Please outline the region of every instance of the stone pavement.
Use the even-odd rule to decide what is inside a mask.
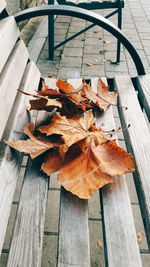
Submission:
[[[136,70],[128,52],[122,47],[121,52],[121,61],[119,65],[113,65],[109,63],[115,59],[116,55],[116,40],[108,32],[104,31],[97,26],[90,30],[55,51],[55,60],[51,61],[47,61],[48,57],[48,43],[46,42],[38,60],[38,66],[46,77],[48,72],[54,72],[60,78],[68,78],[83,77],[96,76],[100,74],[109,77],[114,77],[115,74],[129,74],[132,76],[136,76]],[[150,73],[150,23],[149,19],[150,13],[150,2],[147,0],[125,0],[125,7],[123,10],[123,31],[134,46],[142,59],[147,74]],[[55,44],[67,37],[69,37],[74,33],[86,26],[86,22],[76,18],[58,16],[56,20],[55,27]],[[104,15],[108,14],[108,11],[104,10],[105,11],[95,11],[98,13]],[[116,23],[116,16],[111,18],[112,22]],[[100,51],[107,51],[102,56]],[[93,66],[89,66],[85,63],[93,64]],[[64,56],[61,58],[62,53]]]
[[[32,59],[36,62],[43,76],[47,77],[49,73],[57,74],[57,78],[61,78],[65,79],[72,78],[98,76],[98,75],[110,77],[121,74],[129,74],[134,77],[136,73],[134,65],[129,55],[122,46],[121,55],[121,61],[119,65],[112,65],[110,60],[114,60],[116,56],[116,42],[114,38],[97,26],[55,51],[55,57],[53,61],[48,60],[47,22],[47,21],[45,17],[31,40],[28,44],[28,48]],[[150,0],[125,0],[125,7],[123,10],[123,31],[138,51],[142,59],[147,74],[150,74]],[[46,220],[45,225],[45,231],[43,247],[42,267],[55,267],[57,259],[58,226],[59,214],[59,210],[60,188],[56,181],[56,175],[54,174],[50,181]],[[92,199],[88,201],[89,211],[90,249],[91,251],[91,267],[104,267],[104,249],[96,245],[99,239],[103,245],[101,215],[100,211],[99,194],[97,190]],[[127,180],[137,233],[142,231],[143,240],[139,246],[143,263],[143,267],[150,267],[150,252],[147,245],[137,197],[134,185],[132,174],[127,174]],[[56,45],[60,41],[71,35],[84,26],[86,26],[86,23],[76,18],[57,16],[55,24],[55,41]],[[12,207],[12,216],[10,217],[8,230],[3,250],[3,254],[0,263],[0,267],[6,266],[9,249],[15,216],[19,200],[19,192],[21,187],[26,157],[25,158],[22,167],[21,173]],[[124,146],[122,134],[118,135],[121,146]],[[105,15],[109,12],[105,10],[97,12],[100,14]],[[111,20],[116,24],[116,19],[114,16]],[[99,52],[104,50],[107,50],[103,55]],[[28,34],[28,28],[26,34],[24,32],[24,39]],[[116,124],[119,124],[117,117],[116,112]]]

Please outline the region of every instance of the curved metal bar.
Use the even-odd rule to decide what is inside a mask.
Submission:
[[[128,40],[119,28],[117,27],[111,22],[105,18],[97,14],[87,10],[75,7],[70,7],[63,5],[46,5],[46,6],[31,8],[25,10],[17,13],[14,17],[16,21],[17,22],[34,17],[46,15],[63,15],[75,17],[89,21],[103,28],[109,32],[119,40],[127,50],[131,56],[137,70],[138,75],[143,75],[145,74],[145,70],[142,62],[137,52],[133,46]]]

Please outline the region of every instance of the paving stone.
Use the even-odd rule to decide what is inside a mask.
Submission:
[[[47,207],[46,211],[45,226],[45,231],[50,232],[58,232],[58,227],[59,211],[60,193],[60,191],[58,190],[49,190],[48,194]]]
[[[104,64],[104,55],[94,55],[84,54],[83,57],[83,64],[86,63],[90,63],[95,65]]]
[[[59,36],[61,38],[62,35],[66,35],[66,34],[68,30],[68,28],[55,28],[55,39],[57,35],[57,39]]]
[[[96,77],[100,75],[103,76],[104,76],[105,72],[104,69],[104,65],[98,65],[94,66],[90,67],[92,66],[87,66],[83,65],[82,70],[82,77],[89,78],[87,77],[93,76],[91,77]]]
[[[148,46],[144,46],[144,49],[147,56],[149,56],[150,54],[150,47]]]
[[[100,219],[101,217],[100,203],[99,194],[99,190],[97,190],[94,194],[92,198],[88,200],[88,204],[89,218],[94,219]]]
[[[11,210],[8,222],[7,229],[7,235],[6,233],[4,242],[3,246],[3,250],[4,249],[8,250],[10,248],[11,240],[13,232],[14,222],[15,224],[15,218],[17,210],[17,205],[14,205],[13,203]]]
[[[57,24],[58,22],[61,23],[67,23],[71,22],[71,17],[65,16],[58,16],[57,19]]]
[[[55,173],[51,174],[50,177],[50,183],[49,188],[52,189],[60,189],[61,187],[59,183],[57,182],[58,174],[56,171]]]
[[[103,40],[100,38],[101,39],[97,38],[86,38],[85,43],[85,45],[89,46],[93,45],[91,46],[98,46],[98,45],[102,46],[103,44]]]
[[[81,76],[81,70],[80,68],[76,68],[72,67],[73,68],[67,68],[63,67],[63,68],[58,70],[58,78],[64,79],[65,80],[71,78],[80,78]]]
[[[80,26],[76,27],[78,26],[70,26],[69,29],[69,31],[67,32],[72,33],[76,33],[84,29],[84,27]]]
[[[90,241],[90,249],[91,263],[91,267],[103,267],[105,266],[104,261],[104,250],[102,230],[102,223],[98,221],[89,221],[89,225]],[[98,241],[100,241],[102,245],[102,247],[99,247],[98,245]]]
[[[85,33],[81,34],[75,38],[73,39],[76,40],[82,40],[84,38],[84,34]],[[68,33],[67,36],[67,38],[69,38],[73,36],[75,34],[73,33]]]
[[[76,57],[80,56],[81,58],[82,54],[82,49],[83,51],[82,47],[77,48],[71,47],[65,47],[63,53],[65,56],[69,56],[73,57],[78,56]]]
[[[65,47],[69,47],[74,48],[83,47],[84,43],[82,40],[78,39],[74,39],[65,44]]]
[[[60,66],[63,67],[71,67],[73,65],[75,67],[76,67],[80,68],[81,66],[81,57],[68,57],[66,55],[64,59],[61,59]]]
[[[102,46],[98,45],[100,46],[94,46],[94,48],[93,50],[93,46],[85,46],[84,49],[84,54],[95,55],[99,55],[99,52],[102,50],[104,50],[103,45]]]
[[[81,27],[79,26],[84,27],[86,26],[86,21],[84,21],[80,19],[79,19],[75,21],[73,21],[71,22],[71,26],[74,27]]]
[[[120,62],[120,64],[116,65],[118,64],[110,64],[110,63],[106,61],[105,63],[106,65],[107,71],[115,71],[124,73],[125,72],[128,70],[127,67],[126,62]]]
[[[2,253],[0,259],[0,267],[6,267],[7,266],[8,254],[9,253]]]
[[[149,267],[150,265],[150,254],[146,254],[142,253],[141,255],[143,267]]]
[[[42,256],[41,267],[56,267],[57,259],[57,244],[58,240],[57,242],[58,237],[57,236],[49,235],[45,235],[43,241],[43,247]]]
[[[132,209],[133,213],[135,226],[136,230],[136,233],[141,232],[143,237],[143,239],[141,243],[139,244],[139,248],[142,249],[148,250],[148,247],[145,234],[143,223],[140,210],[139,205],[132,205]]]

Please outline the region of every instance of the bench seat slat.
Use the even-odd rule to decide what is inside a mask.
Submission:
[[[0,13],[5,9],[6,5],[6,4],[5,0],[1,0],[0,3]]]
[[[9,56],[16,41],[19,35],[19,30],[13,17],[11,16],[12,17],[8,17],[0,21],[0,57],[0,74],[2,70],[6,61]],[[6,48],[7,46],[7,50]]]
[[[58,261],[58,267],[74,266],[85,267],[90,267],[90,253],[89,238],[88,215],[88,204],[87,200],[80,199],[69,192],[62,188],[61,190],[60,207],[60,214],[59,245],[58,252],[59,250]],[[82,79],[68,79],[68,82],[72,84],[76,89],[82,84]]]
[[[141,90],[139,90],[139,96],[143,104],[147,115],[150,122],[150,75],[145,75],[143,76],[139,76],[139,80],[141,85]]]
[[[58,267],[74,266],[85,267],[89,267],[90,265],[89,237],[88,218],[88,211],[87,200],[80,199],[69,192],[62,188],[61,193],[60,219],[59,249],[58,262]]]
[[[19,41],[14,48],[14,49],[2,72],[0,76],[0,110],[1,118],[0,137],[1,137],[7,121],[11,109],[15,98],[17,93],[17,90],[21,81],[25,68],[28,58],[28,53],[23,41]]]
[[[128,107],[126,109],[122,109],[121,112],[126,125],[130,124],[131,125],[128,130],[128,132],[134,154],[134,157],[136,162],[138,173],[139,174],[135,181],[137,188],[137,192],[139,196],[139,201],[141,205],[142,209],[142,213],[144,220],[149,245],[150,245],[150,236],[149,232],[150,222],[150,166],[149,162],[150,158],[150,133],[146,122],[138,101],[136,93],[133,87],[132,82],[129,76],[117,76],[115,80],[117,89],[118,89],[120,106]]]
[[[25,175],[24,180],[19,206],[17,214],[16,222],[14,230],[12,242],[7,265],[8,267],[17,266],[26,266],[30,267],[35,266],[40,266],[43,241],[44,224],[45,220],[46,204],[48,189],[48,183],[47,179],[44,174],[40,170],[40,160],[38,159],[33,160],[29,159]]]
[[[129,195],[126,182],[124,175],[117,177],[116,175],[113,179],[113,183],[105,186],[100,190],[101,202],[104,237],[104,244],[106,247],[107,254],[105,254],[105,259],[109,267],[131,266],[130,267],[142,266],[137,241],[134,224],[133,217]],[[104,125],[103,129],[109,131],[115,128],[115,124],[113,116],[113,112],[112,107],[109,107],[108,110],[101,115],[97,115],[96,126],[99,127],[103,124]],[[92,78],[92,87],[96,93],[97,83],[97,79]],[[113,139],[118,137],[117,136],[113,136]]]
[[[1,224],[0,239],[0,251],[1,251],[6,229],[13,197],[19,172],[22,159],[22,154],[18,153],[7,146],[2,142],[0,142],[0,220]],[[18,93],[15,100],[15,104],[12,109],[10,116],[7,123],[7,127],[4,132],[3,139],[10,140],[18,140],[24,138],[23,129],[25,125],[29,122],[29,115],[26,110],[26,103],[28,97],[20,93]],[[27,66],[20,87],[20,89],[28,91],[28,92],[32,93],[31,88],[37,89],[37,87],[37,78],[39,82],[40,76],[39,72],[34,63],[30,62]],[[27,88],[25,80],[28,81],[28,86],[30,83],[30,87]],[[36,79],[36,82],[34,78],[33,80],[33,75]]]

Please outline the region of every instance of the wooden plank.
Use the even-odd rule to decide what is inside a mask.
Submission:
[[[139,88],[138,93],[139,91],[139,96],[142,102],[144,107],[149,120],[150,122],[150,75],[142,75],[144,76],[139,76],[138,78],[140,82],[141,86],[141,88]]]
[[[20,82],[28,59],[28,53],[23,41],[19,41],[15,46],[14,50],[6,64],[0,76],[0,109],[1,119],[0,136],[1,138],[4,129],[11,110],[14,100],[16,96],[17,90],[19,87]]]
[[[17,266],[31,267],[34,266],[40,266],[43,240],[44,224],[45,220],[46,204],[48,189],[48,180],[44,174],[40,171],[40,167],[41,163],[39,158],[34,160],[29,159],[26,172],[25,174],[23,186],[20,199],[14,231],[7,265],[8,267]]]
[[[115,80],[119,95],[120,106],[124,106],[128,109],[120,109],[120,113],[123,118],[125,125],[131,124],[128,130],[129,139],[130,139],[134,156],[136,163],[137,175],[135,179],[135,182],[141,208],[141,212],[144,220],[144,224],[146,229],[147,239],[150,248],[150,202],[150,163],[149,165],[150,157],[150,133],[145,120],[141,109],[135,92],[130,77],[126,76],[118,76]]]
[[[74,266],[82,267],[86,267],[90,266],[90,252],[89,239],[88,216],[88,211],[87,200],[80,199],[64,189],[62,189],[61,191],[60,222],[59,236],[58,261],[58,267]],[[70,78],[69,82],[76,88],[81,84],[82,80],[78,79],[72,80]]]
[[[0,223],[1,227],[0,236],[0,251],[1,251],[4,239],[11,206],[12,201],[15,189],[21,163],[22,159],[22,155],[11,149],[2,142],[0,142]],[[12,110],[9,119],[7,123],[7,129],[4,130],[3,138],[7,140],[15,140],[24,139],[23,129],[25,125],[29,122],[29,115],[26,109],[26,98],[28,97],[20,93],[19,92],[15,100],[15,105]],[[26,91],[33,93],[32,88],[37,90],[37,80],[39,81],[40,76],[38,70],[32,62],[27,65],[25,73],[26,80],[29,82],[25,83],[25,78],[23,78],[21,85],[21,90],[27,89]],[[26,85],[30,83],[30,87]]]
[[[100,190],[101,192],[100,197],[101,195],[102,216],[104,237],[105,251],[105,255],[106,265],[110,267],[120,267],[129,266],[131,267],[142,266],[139,251],[134,224],[131,206],[125,177],[124,175],[117,177],[116,175],[113,179],[113,183],[105,186]],[[104,126],[103,129],[110,131],[115,128],[115,125],[113,116],[112,107],[109,107],[108,110],[101,115],[96,114],[96,126],[99,127],[103,122]],[[97,90],[97,79],[93,77],[92,82],[92,87],[96,93]],[[117,136],[113,136],[113,139],[118,137]]]
[[[12,50],[19,35],[19,30],[13,17],[11,16],[12,17],[8,17],[0,21],[0,57],[0,74],[2,70],[6,61],[8,58]]]
[[[5,10],[6,4],[5,0],[1,0],[0,3],[0,14],[3,10],[4,8]]]

